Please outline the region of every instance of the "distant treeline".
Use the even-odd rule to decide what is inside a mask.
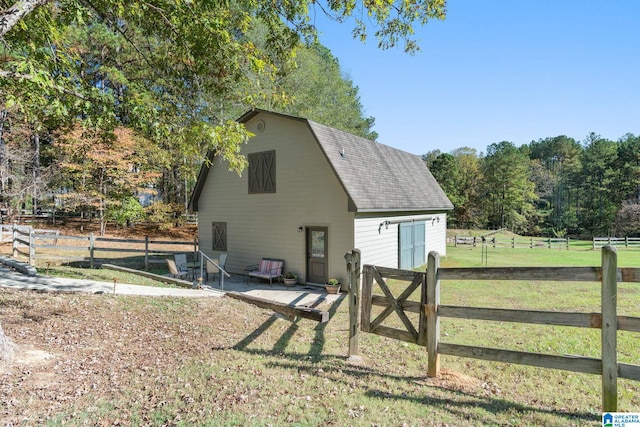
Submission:
[[[566,235],[587,237],[596,236],[640,236],[640,136],[628,134],[616,141],[607,140],[592,132],[585,140],[580,142],[566,136],[541,139],[519,147],[508,141],[491,144],[484,155],[468,147],[459,148],[450,153],[442,153],[438,150],[427,153],[422,157],[454,205],[449,225],[458,228],[507,228],[515,232],[531,235],[562,237]]]

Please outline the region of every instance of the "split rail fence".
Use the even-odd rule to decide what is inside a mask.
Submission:
[[[440,373],[440,355],[448,355],[602,375],[602,406],[604,412],[615,412],[617,408],[617,377],[640,381],[640,366],[617,362],[617,330],[640,332],[640,317],[617,316],[617,282],[640,282],[640,268],[617,268],[617,254],[615,248],[603,247],[601,267],[525,267],[439,268],[439,256],[435,251],[429,254],[426,272],[409,271],[364,265],[362,290],[360,295],[360,253],[357,249],[346,255],[349,278],[349,303],[350,317],[349,340],[349,357],[358,357],[359,349],[358,330],[426,346],[428,354],[428,375],[435,378]],[[601,283],[601,313],[557,312],[440,305],[441,280],[477,280],[506,281],[525,280],[548,281],[580,281]],[[562,356],[447,343],[440,339],[440,318],[455,318],[601,329],[601,359],[576,356]],[[393,296],[386,279],[402,279],[411,282],[398,297]],[[395,311],[405,328],[400,329],[383,326],[383,321]],[[406,313],[418,313],[418,325],[413,323]],[[420,291],[419,302],[407,299],[416,291]],[[384,308],[372,319],[373,305]],[[373,295],[374,282],[380,287],[382,295]],[[360,302],[360,317],[357,309]]]
[[[495,248],[499,247],[518,248],[527,248],[534,249],[538,248],[553,249],[569,249],[570,245],[570,238],[524,238],[502,238],[494,237],[488,238],[468,236],[462,236],[456,235],[454,238],[454,244],[456,247],[462,245],[470,245],[474,247],[481,245],[487,245]]]
[[[139,263],[143,263],[145,269],[149,269],[151,263],[164,263],[166,258],[177,253],[188,253],[193,251],[194,258],[198,251],[198,240],[188,241],[151,240],[148,235],[143,239],[128,239],[97,237],[93,234],[82,236],[61,235],[58,230],[44,230],[36,229],[26,226],[9,225],[0,226],[0,234],[2,242],[12,242],[12,257],[26,256],[30,265],[35,266],[44,260],[49,261],[66,261],[87,262],[92,269],[97,262],[109,262],[114,263],[115,258],[122,258],[122,254],[127,253],[140,258]],[[167,246],[181,246],[176,250],[168,250]]]
[[[593,237],[593,249],[599,249],[605,246],[611,246],[629,248],[640,248],[640,238],[626,237]]]

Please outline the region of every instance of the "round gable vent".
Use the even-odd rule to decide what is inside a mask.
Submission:
[[[263,132],[266,126],[264,121],[262,120],[261,120],[257,122],[257,131],[259,132]]]

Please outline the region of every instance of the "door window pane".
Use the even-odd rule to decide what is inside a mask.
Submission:
[[[311,240],[311,253],[312,257],[317,258],[325,258],[325,231],[312,231]]]

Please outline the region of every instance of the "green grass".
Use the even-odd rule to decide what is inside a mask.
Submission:
[[[448,305],[577,312],[600,312],[600,282],[506,281],[468,281],[441,281],[441,303]],[[569,372],[443,356],[441,367],[499,384],[501,389],[507,388],[526,401],[535,402],[550,402],[552,407],[570,407],[596,413],[600,410],[600,377]],[[441,323],[441,338],[443,342],[557,355],[575,355],[600,358],[600,329],[590,329],[442,318]],[[600,266],[601,251],[592,249],[570,250],[488,248],[488,266]],[[440,267],[483,267],[482,248],[447,247],[447,256],[440,259]],[[640,317],[640,283],[618,283],[618,315]],[[638,333],[618,332],[618,362],[640,364],[640,342]],[[640,409],[640,382],[619,379],[619,411],[631,411]],[[640,268],[640,251],[618,249],[618,265]],[[383,325],[404,329],[397,316],[390,316]],[[399,295],[406,284],[398,281],[389,281],[394,295]],[[420,297],[416,291],[409,299],[417,301]],[[374,284],[374,294],[381,294],[380,290]],[[382,310],[375,307],[373,317]]]
[[[591,250],[591,245],[583,241],[571,246],[571,250],[561,249],[520,249],[487,247],[484,258],[481,246],[473,248],[468,246],[448,247],[446,257],[441,258],[441,267],[477,267],[485,265],[497,267],[510,266],[600,266],[601,258],[601,250]],[[617,249],[618,267],[640,267],[640,249]]]
[[[360,339],[361,365],[347,362],[348,308],[345,300],[333,307],[331,321],[324,325],[305,320],[293,322],[234,300],[209,300],[205,303],[191,300],[111,298],[110,312],[126,311],[129,326],[136,316],[144,316],[151,325],[141,324],[141,334],[157,334],[159,345],[174,345],[162,351],[151,350],[142,367],[131,364],[124,373],[110,374],[121,383],[116,394],[101,396],[98,389],[89,400],[62,407],[50,425],[81,425],[88,423],[139,425],[197,425],[210,426],[319,425],[390,426],[402,425],[469,426],[600,426],[601,406],[601,380],[600,376],[456,357],[441,356],[442,379],[436,380],[426,378],[427,355],[424,347],[362,332]],[[599,283],[527,281],[442,281],[441,304],[565,311],[598,312],[600,307]],[[600,330],[510,323],[441,319],[441,338],[446,342],[550,354],[600,357]],[[500,249],[489,248],[488,266],[600,266],[600,252],[590,250]],[[481,267],[481,248],[450,247],[440,266]],[[619,315],[640,316],[640,284],[619,283]],[[640,381],[618,380],[618,411],[640,411]],[[640,333],[618,333],[619,361],[640,365]],[[620,250],[618,256],[620,266],[640,267],[640,251]],[[397,316],[393,313],[383,325],[403,328]],[[177,357],[193,344],[202,348],[190,356]],[[399,295],[405,284],[397,281],[391,283],[393,294]],[[175,361],[160,363],[157,355],[177,355]]]
[[[94,268],[96,269],[54,265],[43,267],[37,267],[38,274],[43,275],[76,279],[111,282],[115,279],[119,283],[123,283],[135,285],[166,287],[176,287],[176,286],[158,281],[135,274],[106,269]],[[165,274],[167,271],[158,270],[153,272],[159,274]]]

